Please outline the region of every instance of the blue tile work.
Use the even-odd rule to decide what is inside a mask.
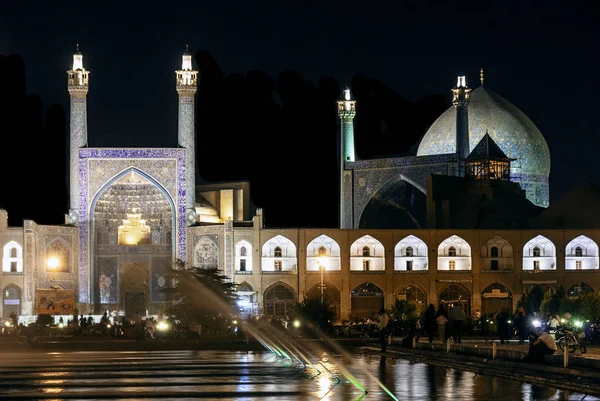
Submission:
[[[186,251],[186,150],[182,148],[167,149],[169,148],[139,149],[135,148],[117,149],[83,148],[79,150],[79,215],[80,219],[79,230],[80,247],[79,260],[79,303],[90,303],[90,250],[91,244],[89,215],[91,204],[98,191],[121,172],[134,167],[148,175],[165,188],[175,205],[177,234],[176,245],[177,252],[176,257],[184,258]]]
[[[346,169],[354,169],[354,187],[352,192],[347,192],[354,194],[353,204],[354,210],[354,228],[358,228],[363,211],[373,196],[380,191],[384,191],[393,184],[401,180],[405,180],[425,192],[426,188],[427,176],[431,174],[450,174],[456,158],[453,154],[438,155],[419,157],[415,156],[370,160],[363,160],[352,163],[346,163]]]
[[[195,155],[194,132],[194,97],[184,96],[180,95],[179,102],[178,140],[178,144],[186,149],[187,149],[186,164],[189,168],[187,170],[187,191],[188,195],[187,200],[187,208],[190,209],[195,207]]]
[[[172,261],[170,258],[162,257],[155,257],[151,259],[150,274],[150,298],[151,302],[160,302],[165,300],[165,295],[162,291],[165,287],[167,283],[167,273],[172,265]]]
[[[225,237],[225,257],[224,266],[220,267],[221,270],[224,270],[226,276],[232,278],[233,276],[234,255],[233,238],[233,220],[226,220],[224,225]]]
[[[100,299],[100,304],[115,304],[119,302],[118,260],[116,257],[102,257],[98,259],[98,272],[99,278],[98,282]]]
[[[550,168],[550,154],[548,146],[542,134],[530,119],[516,107],[500,96],[486,87],[481,86],[471,92],[470,102],[468,106],[469,126],[469,149],[473,149],[487,132],[508,157],[515,159],[511,164],[511,177],[515,177],[520,174],[529,177],[537,177],[542,181],[544,177],[547,185]],[[454,153],[456,138],[456,113],[454,107],[450,108],[440,116],[429,129],[419,145],[417,156]],[[527,198],[539,206],[549,206],[549,190],[542,185],[534,185],[535,180],[531,181],[523,180],[524,186],[532,186],[536,187],[527,191]]]
[[[340,228],[345,229],[353,228],[352,224],[353,216],[352,182],[353,172],[349,170],[345,170],[342,174],[343,179],[341,192],[340,197],[341,197],[340,208]]]
[[[75,210],[78,206],[79,182],[79,165],[78,161],[79,155],[78,150],[87,144],[87,112],[86,99],[85,95],[72,95],[70,106],[70,208]]]

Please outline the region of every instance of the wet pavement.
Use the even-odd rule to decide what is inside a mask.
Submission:
[[[0,400],[98,400],[102,399],[141,400],[159,399],[180,400],[206,399],[215,400],[327,400],[331,401],[364,400],[489,400],[493,399],[514,400],[578,400],[595,401],[600,399],[580,393],[566,391],[424,363],[416,363],[405,359],[357,351],[342,353],[327,352],[316,349],[303,353],[303,362],[293,357],[288,359],[267,351],[186,350],[153,351],[51,352],[0,352]]]

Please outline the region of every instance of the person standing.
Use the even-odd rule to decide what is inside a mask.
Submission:
[[[551,335],[555,335],[556,330],[560,323],[556,315],[551,315],[551,317],[548,322],[547,324],[549,331],[548,331]]]
[[[387,348],[387,327],[389,322],[389,318],[385,312],[383,308],[379,310],[378,324],[379,334],[378,334],[382,352],[386,352]]]
[[[432,343],[437,328],[437,324],[435,314],[435,308],[433,304],[429,304],[425,312],[423,317],[424,323],[424,328],[427,334],[430,343]]]
[[[443,304],[440,304],[437,311],[435,315],[437,326],[438,334],[438,338],[440,342],[444,343],[446,340],[446,324],[448,323],[448,319],[446,310]]]
[[[527,321],[524,310],[525,309],[519,308],[517,315],[514,320],[515,320],[515,328],[516,326],[519,342],[519,344],[524,344],[525,339],[526,335],[526,325]]]
[[[509,318],[508,313],[502,311],[498,311],[496,319],[497,321],[497,333],[500,339],[500,344],[508,343],[510,336],[510,329]]]
[[[464,312],[461,304],[457,303],[451,310],[449,314],[449,319],[452,326],[454,338],[454,343],[462,343],[462,335],[463,323],[466,319],[465,312]]]

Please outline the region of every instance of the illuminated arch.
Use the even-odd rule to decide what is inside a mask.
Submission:
[[[364,235],[352,243],[350,247],[350,271],[385,271],[385,250],[383,244],[375,238],[369,235]]]
[[[413,235],[409,235],[397,243],[394,249],[394,271],[428,271],[428,248],[424,241]]]
[[[471,248],[467,241],[457,235],[453,235],[441,242],[438,248],[438,270],[471,270]]]
[[[340,247],[338,243],[327,235],[320,235],[314,239],[307,245],[306,252],[306,268],[307,272],[319,272],[321,264],[326,271],[341,271]],[[323,256],[323,249],[325,253]]]
[[[584,235],[580,235],[569,242],[565,248],[565,270],[599,270],[599,249],[597,243]]]
[[[297,272],[297,264],[296,245],[288,238],[282,235],[277,235],[265,242],[262,247],[261,264],[262,271],[269,272],[276,272],[274,271],[293,273]]]
[[[9,241],[3,248],[3,252],[2,271],[5,273],[23,273],[23,250],[22,245],[15,241]]]
[[[541,235],[538,235],[527,242],[523,248],[523,271],[530,271],[556,270],[556,249],[554,244],[547,238]]]
[[[252,270],[252,246],[249,242],[245,240],[241,240],[236,243],[235,248],[235,268],[236,274],[251,274]]]

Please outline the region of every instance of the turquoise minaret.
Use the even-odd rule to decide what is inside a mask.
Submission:
[[[345,162],[355,162],[354,128],[353,123],[356,113],[356,101],[352,99],[350,88],[346,87],[342,99],[338,101],[338,114],[340,118],[340,220],[340,228],[353,228],[353,171],[345,169]]]
[[[68,77],[68,89],[70,96],[70,174],[69,178],[70,188],[70,201],[69,214],[67,219],[67,223],[77,225],[79,221],[79,149],[87,145],[87,95],[89,87],[89,76],[90,72],[83,67],[83,56],[79,49],[79,45],[77,45],[77,50],[73,57],[73,65],[72,69],[67,71]]]
[[[467,87],[465,76],[459,76],[458,78],[456,87],[452,89],[453,98],[452,102],[456,110],[456,153],[459,176],[464,176],[464,168],[462,168],[464,161],[469,154],[470,147],[469,142],[468,104],[471,89]]]
[[[192,58],[186,46],[186,51],[183,55],[182,62],[182,69],[176,71],[176,88],[179,95],[178,136],[178,145],[186,149],[186,195],[187,221],[188,225],[195,224],[196,220],[195,205],[195,131],[194,126],[195,95],[197,88],[197,83],[198,71],[192,69]]]

